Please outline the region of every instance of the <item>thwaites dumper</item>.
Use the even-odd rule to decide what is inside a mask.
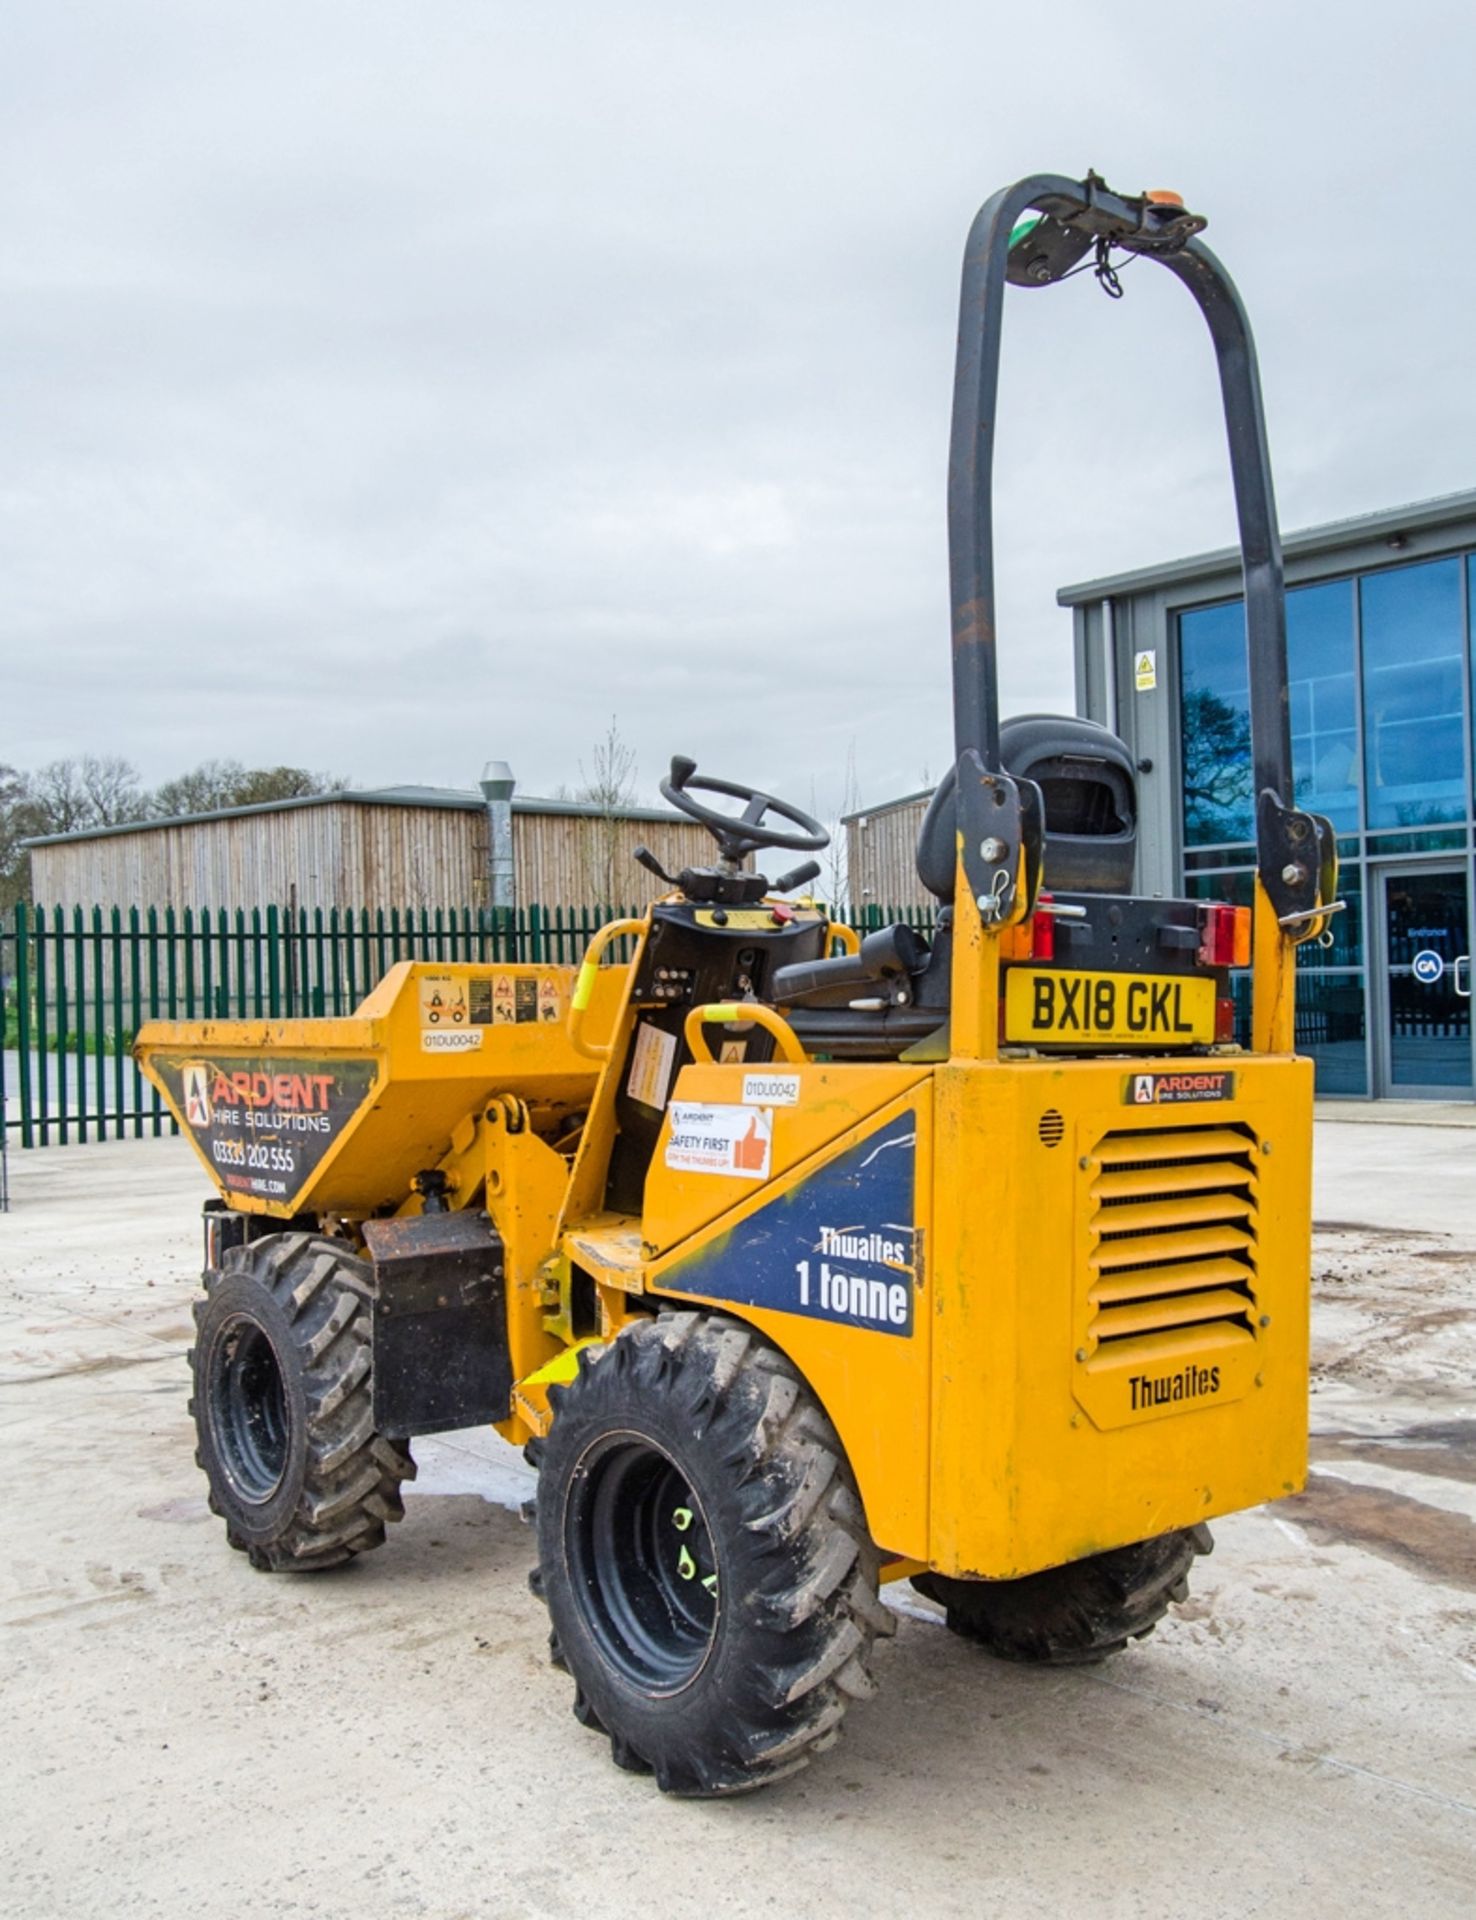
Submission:
[[[349,1019],[150,1025],[137,1050],[220,1189],[205,1210],[205,1285],[192,1364],[200,1461],[229,1541],[264,1571],[325,1569],[383,1541],[418,1435],[490,1421],[538,1467],[536,1575],[580,1721],[608,1735],[615,1760],[679,1794],[725,1794],[778,1779],[833,1741],[891,1619],[878,1585],[907,1576],[992,1653],[1048,1663],[1099,1658],[1152,1628],[1209,1542],[1208,1519],[1295,1490],[1305,1473],[1311,1066],[1292,1054],[1294,952],[1335,910],[1335,846],[1327,822],[1292,805],[1281,564],[1252,341],[1237,293],[1178,199],[1037,175],[995,195],[974,221],[964,267],[949,489],[956,756],[922,827],[918,870],[941,904],[931,945],[900,925],[859,937],[792,893],[817,873],[813,861],[771,883],[743,865],[759,849],[817,850],[825,834],[793,806],[674,761],[663,794],[716,836],[714,865],[682,872],[642,918],[604,927],[580,967],[400,964]],[[1053,284],[1093,252],[1105,278],[1113,249],[1159,262],[1199,302],[1218,355],[1244,562],[1258,857],[1254,910],[1134,895],[1135,769],[1113,735],[1082,720],[998,718],[991,527],[993,428],[1004,288]],[[1250,966],[1251,1046],[1234,1045],[1229,972]]]

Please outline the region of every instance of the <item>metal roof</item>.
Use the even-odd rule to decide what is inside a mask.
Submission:
[[[20,846],[30,849],[126,834],[152,831],[320,806],[342,804],[482,812],[487,804],[479,791],[408,785],[368,790],[342,790],[161,818],[143,818],[114,825],[85,828],[22,840]],[[636,806],[607,808],[599,803],[513,795],[510,808],[516,813],[685,824],[688,817],[674,811]]]
[[[1429,530],[1476,517],[1476,489],[1340,520],[1283,535],[1282,548],[1287,557],[1330,551],[1383,538]],[[1147,591],[1240,568],[1240,548],[1229,547],[1061,588],[1057,594],[1057,604],[1066,607]]]
[[[849,825],[922,801],[930,800],[936,788],[929,787],[909,794],[884,801],[873,806],[859,808],[852,812],[841,816],[841,825]]]

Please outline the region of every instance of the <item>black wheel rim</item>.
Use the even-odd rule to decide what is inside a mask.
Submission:
[[[283,1375],[274,1349],[264,1330],[250,1319],[238,1318],[228,1323],[214,1349],[209,1401],[216,1450],[237,1494],[248,1503],[264,1504],[281,1486],[288,1462],[289,1418]]]
[[[681,1691],[703,1669],[715,1638],[720,1605],[717,1561],[706,1517],[685,1476],[667,1453],[641,1437],[615,1434],[595,1444],[580,1460],[566,1505],[565,1536],[574,1598],[605,1660],[625,1681],[646,1694],[666,1695]]]

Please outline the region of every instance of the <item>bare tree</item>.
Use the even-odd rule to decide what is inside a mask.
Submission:
[[[0,907],[10,907],[26,893],[28,859],[19,842],[33,831],[26,778],[12,767],[0,765]]]
[[[857,745],[854,735],[847,746],[841,792],[836,810],[824,822],[830,833],[830,843],[822,857],[822,884],[826,889],[828,904],[849,907],[853,905],[849,897],[852,877],[849,870],[848,831],[844,817],[859,811],[859,782],[857,768]]]
[[[620,858],[620,813],[634,803],[636,796],[636,753],[620,734],[617,717],[612,715],[605,736],[592,748],[592,771],[587,771],[582,760],[578,763],[581,783],[575,799],[598,809],[598,816],[588,822],[584,835],[583,862],[586,888],[598,905],[616,905],[617,888],[626,878]]]
[[[576,798],[584,802],[597,804],[610,809],[632,805],[636,796],[636,755],[634,749],[621,737],[617,717],[612,715],[605,735],[592,749],[593,772],[587,773],[582,759],[579,764],[580,785]]]
[[[96,824],[79,763],[70,757],[50,762],[26,780],[26,794],[31,814],[30,834],[45,835],[68,832]]]
[[[239,760],[210,760],[159,787],[151,797],[149,810],[159,819],[236,807],[304,797],[343,790],[347,783],[342,777],[292,766],[250,770]]]
[[[91,812],[90,824],[102,826],[120,825],[143,817],[146,811],[146,799],[137,769],[121,756],[87,756],[81,760],[79,773],[80,783]]]

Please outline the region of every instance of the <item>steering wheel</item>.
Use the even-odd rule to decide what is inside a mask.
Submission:
[[[725,856],[738,859],[751,850],[768,847],[807,852],[821,850],[829,844],[830,834],[815,820],[791,804],[751,787],[712,777],[696,778],[696,762],[683,756],[673,756],[669,777],[661,782],[660,792],[670,804],[714,833]],[[691,797],[694,792],[719,794],[746,803],[740,817],[706,806]],[[762,823],[770,812],[801,831],[783,832]]]

